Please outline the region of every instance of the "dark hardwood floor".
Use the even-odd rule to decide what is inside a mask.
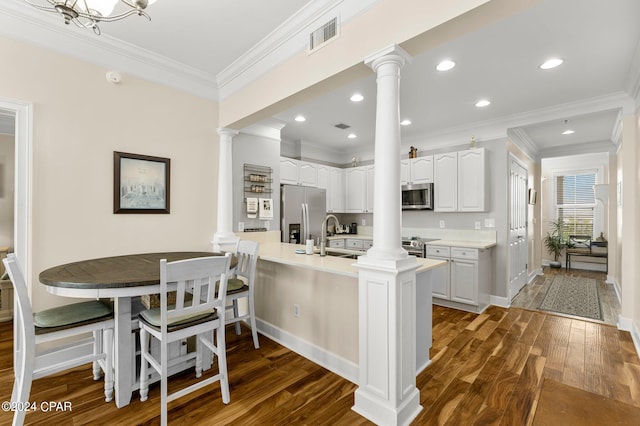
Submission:
[[[543,381],[548,378],[640,408],[640,363],[630,335],[609,325],[518,308],[490,307],[480,315],[434,306],[432,364],[417,377],[423,409],[413,425],[531,425]],[[260,335],[260,350],[253,349],[250,333],[245,327],[240,337],[228,328],[228,360],[232,402],[226,406],[221,402],[219,386],[213,385],[170,404],[170,424],[183,425],[366,425],[372,424],[351,410],[356,386],[268,339]],[[94,382],[89,366],[34,381],[30,400],[39,403],[46,401],[71,402],[72,412],[32,412],[26,415],[26,424],[43,425],[152,425],[159,424],[159,387],[152,385],[147,402],[139,402],[137,392],[129,406],[117,410],[114,403],[104,403],[102,381]],[[12,323],[0,323],[0,401],[9,401],[12,385]],[[171,379],[169,384],[184,384],[192,380],[192,373],[184,373]],[[0,425],[10,424],[10,413],[0,412]]]

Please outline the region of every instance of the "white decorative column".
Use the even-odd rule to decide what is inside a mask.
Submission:
[[[225,250],[234,252],[238,238],[233,232],[233,191],[232,156],[232,147],[231,145],[233,137],[238,134],[238,131],[226,128],[220,128],[217,130],[220,137],[219,165],[218,178],[218,201],[217,229],[213,239],[213,250],[218,251]]]
[[[365,61],[377,74],[377,101],[375,147],[375,182],[373,245],[367,254],[358,258],[359,282],[359,386],[355,393],[354,411],[379,425],[408,425],[418,414],[422,408],[419,403],[419,392],[416,386],[416,270],[418,266],[415,257],[409,257],[401,245],[400,129],[399,98],[400,68],[410,60],[410,56],[398,46],[392,45],[368,57]]]

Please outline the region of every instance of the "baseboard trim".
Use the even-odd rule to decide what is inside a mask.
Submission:
[[[630,332],[634,345],[637,354],[640,358],[640,327],[638,324],[634,323],[632,319],[624,317],[621,314],[618,318],[617,328],[621,330]]]
[[[358,384],[359,369],[358,365],[326,350],[321,348],[261,319],[256,318],[257,328],[260,332],[271,339],[315,363],[333,372],[355,384]]]
[[[490,304],[496,306],[507,308],[511,307],[510,306],[510,301],[508,297],[502,297],[491,295],[490,298]]]

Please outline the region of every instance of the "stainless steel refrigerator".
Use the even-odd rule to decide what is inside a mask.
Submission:
[[[307,187],[292,185],[281,185],[281,220],[282,242],[290,242],[298,244],[304,244],[307,238],[315,240],[321,236],[321,226],[326,214],[326,193],[325,189]]]

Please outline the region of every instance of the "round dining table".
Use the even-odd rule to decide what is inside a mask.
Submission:
[[[39,273],[39,279],[49,293],[61,296],[80,298],[106,298],[113,299],[114,305],[115,339],[114,345],[115,375],[115,399],[117,407],[123,407],[130,403],[132,392],[137,388],[135,379],[136,375],[134,357],[135,344],[132,340],[132,298],[160,293],[160,260],[166,258],[168,262],[192,258],[225,255],[219,252],[184,251],[186,252],[167,252],[134,254],[84,260],[52,267]],[[230,270],[236,267],[237,259],[232,256]]]

